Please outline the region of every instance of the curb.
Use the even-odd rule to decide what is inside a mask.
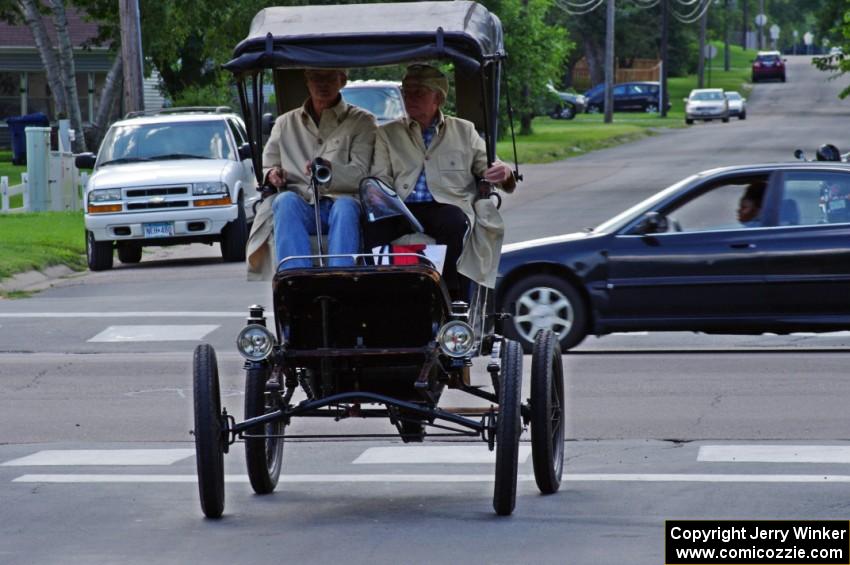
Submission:
[[[0,280],[0,292],[32,291],[36,291],[51,287],[57,280],[79,272],[64,265],[57,265],[45,268],[43,271],[34,270],[16,274],[11,277]]]

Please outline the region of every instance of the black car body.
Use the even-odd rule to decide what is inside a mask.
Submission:
[[[628,111],[657,112],[660,107],[660,87],[658,82],[629,82],[614,85],[613,89],[614,105],[614,111]],[[599,84],[586,92],[585,95],[587,112],[591,113],[604,111],[604,84]],[[670,105],[668,101],[668,110]]]
[[[503,327],[504,334],[520,339],[525,346],[540,327],[555,327],[565,349],[578,344],[585,335],[644,330],[744,334],[769,332],[828,331],[850,328],[850,166],[842,163],[800,163],[715,169],[689,177],[589,231],[546,238],[503,247],[496,301],[501,310],[513,314]],[[741,196],[753,186],[763,186],[761,211],[753,221],[739,222],[736,216]]]

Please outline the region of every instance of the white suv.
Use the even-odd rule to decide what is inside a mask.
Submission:
[[[227,107],[169,109],[154,113],[132,114],[111,126],[104,139],[96,160],[93,154],[84,154],[77,157],[78,168],[95,168],[87,184],[84,201],[87,259],[90,270],[104,270],[112,267],[114,247],[123,264],[141,261],[142,247],[200,242],[207,243],[220,242],[224,261],[244,261],[249,221],[253,218],[253,205],[259,196],[256,190],[257,183],[243,121]]]

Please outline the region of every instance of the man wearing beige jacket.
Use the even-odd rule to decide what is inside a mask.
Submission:
[[[494,203],[488,198],[478,199],[477,179],[482,179],[511,192],[517,183],[509,166],[499,161],[488,167],[485,143],[471,122],[459,118],[444,116],[441,109],[448,93],[448,81],[445,75],[435,67],[418,64],[409,66],[402,83],[403,96],[408,117],[389,122],[378,129],[371,174],[392,186],[424,228],[426,233],[447,247],[443,277],[454,299],[465,298],[466,277],[486,286],[494,287],[504,231],[503,221]],[[367,246],[385,244],[410,230],[399,218],[389,218],[367,226]]]
[[[258,210],[248,243],[248,262],[249,278],[266,278],[275,271],[269,271],[272,254],[268,246],[270,237],[274,234],[274,255],[278,261],[288,257],[311,255],[310,235],[316,235],[314,207],[319,204],[323,228],[328,233],[327,250],[330,255],[360,253],[360,205],[358,197],[359,182],[368,172],[374,145],[376,126],[374,117],[369,113],[344,101],[339,93],[348,78],[342,69],[307,69],[304,74],[310,96],[303,105],[280,116],[275,123],[263,152],[263,171],[265,182],[280,191],[265,199]],[[321,188],[320,202],[316,204],[310,185],[310,163],[319,156],[332,164],[332,181]],[[311,259],[293,259],[282,263],[281,269],[312,266]],[[351,257],[338,257],[327,261],[330,266],[352,265]]]

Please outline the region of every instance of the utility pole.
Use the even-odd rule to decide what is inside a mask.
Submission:
[[[698,88],[704,88],[705,57],[706,39],[707,23],[708,9],[706,9],[700,20],[699,41],[699,48],[698,67],[697,71],[698,77]]]
[[[142,60],[142,51],[139,8],[138,0],[119,0],[119,6],[121,46],[121,55],[123,63],[124,93],[125,111],[139,111],[144,110]]]
[[[758,49],[763,51],[764,47],[764,24],[758,26]],[[764,0],[759,0],[759,15],[765,14]]]
[[[730,71],[730,53],[729,30],[729,21],[731,14],[730,0],[725,0],[724,25],[724,71]]]
[[[669,32],[669,0],[661,0],[662,20],[661,43],[661,76],[660,78],[661,84],[660,115],[662,118],[667,116],[667,107],[669,98],[668,89],[668,54]]]
[[[614,104],[613,95],[613,87],[615,78],[614,67],[615,22],[615,0],[607,0],[606,37],[605,64],[605,84],[604,123],[613,123],[613,108]]]
[[[742,0],[742,11],[743,9],[742,18],[742,48],[745,50],[749,48],[748,41],[749,17],[749,0]]]

